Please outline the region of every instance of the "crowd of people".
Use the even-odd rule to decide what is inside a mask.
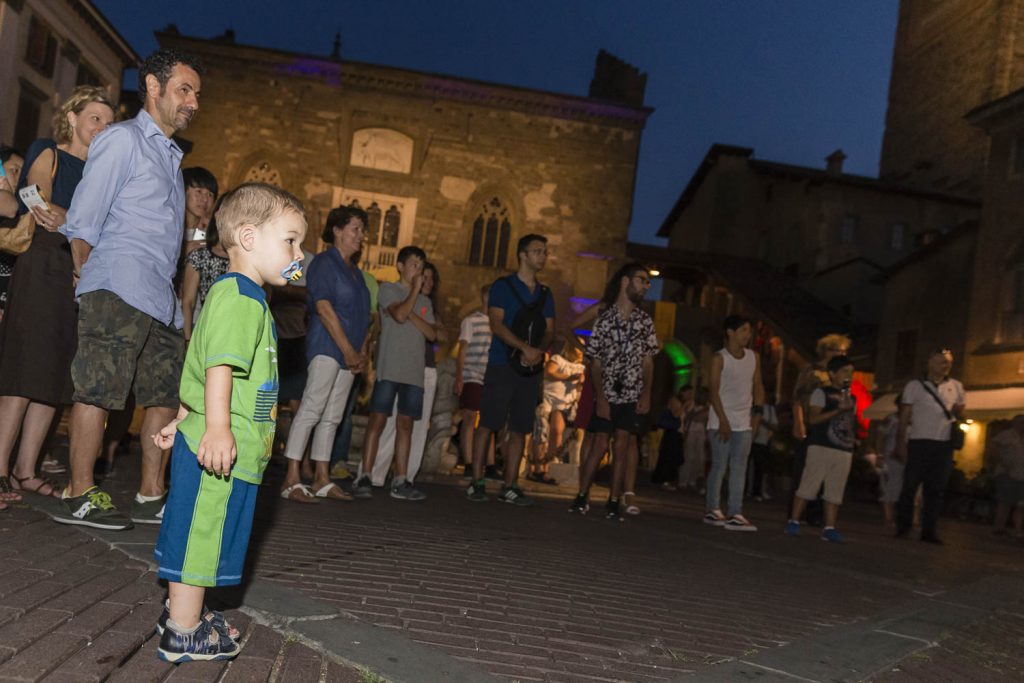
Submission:
[[[369,216],[356,205],[331,209],[320,234],[325,250],[315,256],[301,249],[307,226],[301,201],[272,185],[244,184],[223,194],[209,170],[180,167],[184,155],[174,138],[198,113],[203,66],[187,54],[163,49],[147,58],[138,72],[142,111],[132,120],[114,123],[116,109],[102,88],[79,86],[56,114],[53,139],[36,140],[24,154],[0,147],[0,230],[34,222],[28,250],[0,258],[0,510],[27,493],[60,498],[56,521],[118,531],[139,524],[161,525],[155,556],[169,590],[158,654],[171,662],[237,656],[237,630],[204,604],[204,588],[240,582],[257,496],[280,427],[286,468],[279,495],[296,504],[372,499],[381,486],[395,501],[420,502],[427,496],[415,483],[424,457],[438,382],[437,349],[449,341],[439,305],[441,274],[422,248],[409,244],[396,253],[397,281],[380,283],[359,265]],[[580,466],[571,512],[586,515],[602,463],[610,461],[604,516],[617,521],[640,512],[635,494],[643,441],[652,425],[662,433],[652,481],[668,490],[692,489],[705,495],[703,522],[730,531],[757,531],[743,511],[744,498],[768,499],[769,461],[779,436],[789,439],[796,481],[784,533],[799,536],[804,516],[819,502],[823,505],[823,540],[842,543],[836,524],[859,436],[848,338],[833,334],[819,341],[818,358],[799,375],[791,403],[776,405],[766,397],[750,319],[728,315],[705,386],[683,386],[661,407],[653,394],[658,341],[653,320],[641,305],[652,283],[649,269],[637,262],[624,264],[610,279],[603,297],[568,327],[592,331],[556,340],[555,299],[541,278],[550,249],[545,235],[525,234],[516,242],[517,269],[480,289],[480,307],[461,320],[455,348],[460,457],[469,502],[491,501],[486,479],[501,478],[495,500],[524,508],[534,501],[519,485],[520,475],[537,484],[557,483],[550,464],[571,458]],[[929,356],[926,376],[903,389],[898,411],[878,429],[885,466],[883,499],[898,536],[909,534],[920,487],[922,540],[938,544],[937,520],[965,405],[963,386],[951,377],[952,355],[940,349]],[[98,459],[119,442],[135,405],[143,409],[141,481],[126,515],[96,483]],[[1021,531],[1024,490],[1024,417],[993,442],[1001,463],[998,518]],[[69,405],[70,471],[66,488],[52,483],[37,466],[64,407]],[[368,416],[359,465],[348,486],[338,483],[349,459],[355,405],[364,400]],[[17,191],[34,184],[47,204],[27,208]]]

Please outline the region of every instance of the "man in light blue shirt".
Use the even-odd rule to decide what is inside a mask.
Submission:
[[[197,110],[202,67],[193,57],[171,50],[159,50],[146,59],[139,71],[139,91],[145,105],[136,118],[110,127],[93,141],[88,162],[61,230],[71,242],[79,304],[79,346],[71,367],[74,386],[70,449],[71,481],[63,496],[63,504],[53,516],[57,522],[117,530],[131,528],[132,522],[160,524],[164,498],[163,453],[149,437],[175,417],[184,343],[180,331],[181,312],[172,285],[182,243],[185,197],[180,165],[183,153],[171,135],[186,128]],[[93,470],[100,449],[108,411],[122,409],[129,392],[134,391],[138,404],[147,408],[141,429],[143,458],[141,487],[132,504],[131,519],[118,512],[107,494],[94,485]]]

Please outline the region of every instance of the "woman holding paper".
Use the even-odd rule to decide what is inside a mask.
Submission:
[[[105,88],[83,86],[76,88],[54,116],[54,139],[38,139],[29,147],[18,188],[22,214],[30,209],[37,223],[29,249],[18,257],[11,281],[6,312],[0,324],[0,504],[21,498],[19,491],[59,497],[59,490],[36,474],[36,462],[58,407],[70,403],[72,390],[70,366],[77,344],[77,307],[74,297],[73,266],[67,239],[58,232],[82,175],[91,140],[115,119],[115,108]],[[20,433],[21,440],[13,473],[10,468],[11,450]],[[38,193],[46,207],[33,201]],[[22,195],[35,205],[28,208]]]

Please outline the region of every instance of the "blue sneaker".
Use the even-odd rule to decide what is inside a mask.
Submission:
[[[161,637],[157,652],[158,658],[171,663],[178,663],[196,661],[220,661],[232,659],[240,652],[240,645],[218,630],[211,619],[200,619],[197,629],[190,633],[178,632],[171,622],[167,622],[166,627]]]
[[[791,536],[800,536],[801,532],[800,523],[794,520],[789,520],[786,525],[785,530],[785,534]]]
[[[835,528],[829,527],[824,530],[821,537],[823,541],[840,544],[845,542],[843,537]]]

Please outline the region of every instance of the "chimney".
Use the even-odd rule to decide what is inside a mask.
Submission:
[[[336,32],[333,43],[332,50],[330,54],[330,58],[337,61],[340,60],[341,56],[340,52],[341,48],[341,37],[340,30]]]
[[[844,161],[848,157],[841,149],[837,149],[826,157],[826,172],[833,174],[842,174]]]
[[[647,76],[635,67],[609,53],[602,49],[598,54],[596,61],[594,75],[589,88],[589,97],[635,106],[643,106]]]

